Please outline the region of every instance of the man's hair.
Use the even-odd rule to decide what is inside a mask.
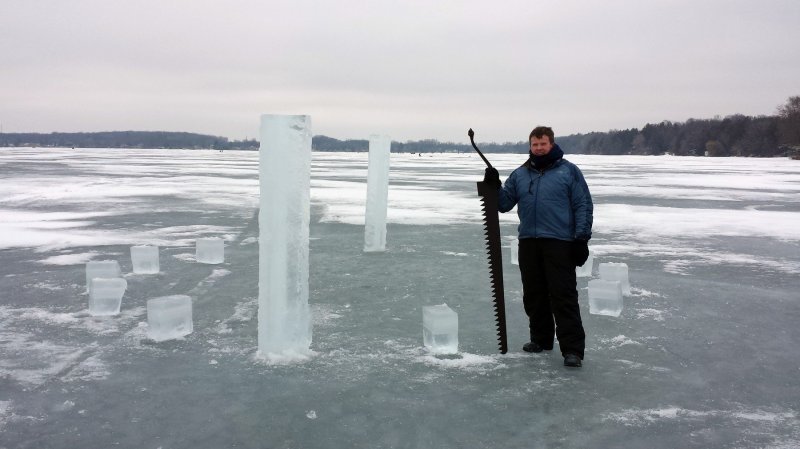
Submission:
[[[531,138],[535,137],[540,139],[544,136],[548,137],[551,144],[554,144],[554,133],[552,128],[544,126],[538,126],[532,130],[529,136],[529,145]]]

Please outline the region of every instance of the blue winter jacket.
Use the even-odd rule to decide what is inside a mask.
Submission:
[[[503,187],[498,190],[500,212],[508,212],[517,204],[520,222],[518,229],[520,239],[531,238],[550,238],[568,241],[590,239],[593,219],[593,205],[589,190],[582,173],[577,166],[564,159],[559,159],[542,171],[537,170],[528,159],[526,163],[514,170],[505,182]]]

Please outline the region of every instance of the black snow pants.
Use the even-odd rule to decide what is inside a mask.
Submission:
[[[530,239],[519,239],[519,265],[523,288],[523,302],[525,311],[529,318],[531,340],[537,343],[545,349],[553,349],[554,335],[558,338],[560,349],[563,355],[570,353],[576,354],[583,360],[585,345],[585,335],[579,309],[575,266],[571,258],[571,242],[552,239]]]

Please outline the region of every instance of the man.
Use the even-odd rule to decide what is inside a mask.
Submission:
[[[553,349],[554,334],[558,339],[565,366],[580,367],[584,356],[585,338],[578,302],[575,267],[583,265],[588,257],[588,247],[593,219],[593,205],[588,187],[579,168],[563,158],[563,151],[554,142],[554,133],[550,127],[535,127],[529,137],[530,150],[528,160],[521,166],[514,170],[502,186],[496,168],[487,168],[484,181],[498,186],[499,212],[509,212],[516,204],[519,217],[519,266],[522,280],[524,309],[528,316],[531,341],[523,346],[523,351],[536,353]]]

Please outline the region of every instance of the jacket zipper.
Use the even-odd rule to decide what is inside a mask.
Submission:
[[[534,170],[536,174],[535,178],[532,177],[531,182],[529,186],[529,193],[533,193],[534,197],[534,214],[533,218],[534,228],[534,232],[533,237],[537,238],[538,234],[537,227],[538,203],[538,193],[539,191],[538,186],[540,178],[542,177],[544,173],[537,170]],[[531,192],[532,187],[536,184],[536,192]]]

